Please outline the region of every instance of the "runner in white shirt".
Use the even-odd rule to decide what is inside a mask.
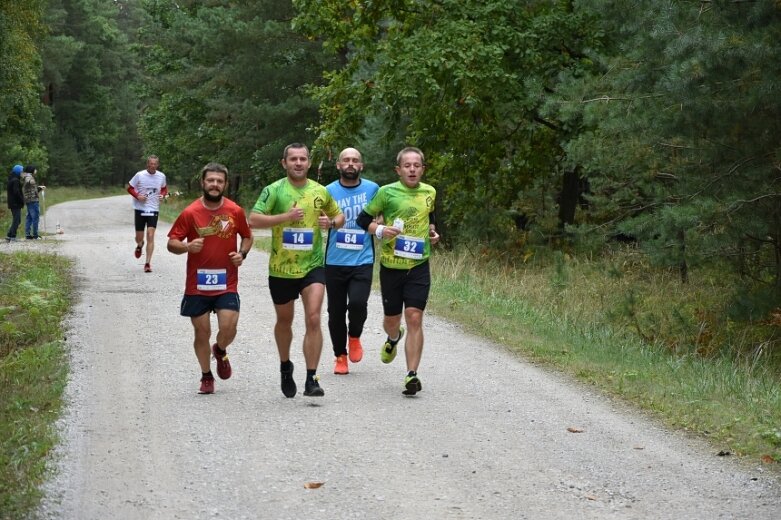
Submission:
[[[128,184],[127,190],[133,198],[133,205],[135,216],[135,237],[136,247],[134,252],[135,258],[140,258],[144,244],[144,231],[146,227],[146,258],[144,268],[144,272],[151,272],[151,259],[154,249],[154,240],[157,224],[160,204],[160,200],[167,195],[167,186],[165,174],[157,169],[159,165],[159,158],[151,154],[147,159],[147,168],[136,173]]]

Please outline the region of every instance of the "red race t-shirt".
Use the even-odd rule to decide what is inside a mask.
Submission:
[[[217,296],[221,294],[238,291],[238,268],[230,261],[229,253],[237,251],[237,236],[244,238],[252,235],[243,209],[231,200],[223,197],[223,204],[217,209],[209,209],[204,206],[202,200],[198,199],[185,208],[174,223],[167,237],[183,241],[191,241],[200,237],[204,238],[204,248],[198,253],[187,253],[187,271],[185,295]]]

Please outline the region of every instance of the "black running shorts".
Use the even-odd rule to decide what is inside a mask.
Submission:
[[[325,271],[323,267],[317,267],[309,272],[302,278],[291,279],[269,276],[269,287],[273,303],[276,305],[282,305],[294,300],[298,299],[300,293],[309,285],[315,283],[325,284]]]
[[[150,228],[156,228],[158,223],[158,212],[147,212],[139,210],[135,210],[135,231],[144,231],[145,227],[146,226]]]
[[[395,316],[401,314],[405,306],[425,310],[431,285],[429,262],[427,261],[409,270],[391,269],[381,265],[380,270],[380,281],[384,312],[385,316]]]

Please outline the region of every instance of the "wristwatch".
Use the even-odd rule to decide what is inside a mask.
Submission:
[[[248,252],[249,251],[245,251],[241,250],[239,252],[244,260],[245,259],[246,259]]]

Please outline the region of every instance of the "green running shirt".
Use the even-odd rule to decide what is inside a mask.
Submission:
[[[300,279],[314,269],[324,265],[323,238],[317,222],[322,210],[331,219],[342,213],[336,202],[325,187],[309,178],[303,188],[297,188],[285,177],[265,187],[251,211],[267,215],[276,215],[288,212],[295,205],[304,210],[304,218],[300,221],[287,221],[272,227],[272,248],[269,263],[269,276],[291,279]]]
[[[380,261],[383,266],[394,269],[410,269],[427,261],[430,255],[429,216],[434,210],[436,191],[432,186],[422,183],[412,189],[399,181],[381,187],[376,196],[365,206],[364,211],[374,217],[383,215],[385,225],[392,226],[397,219],[403,220],[403,231],[393,240],[382,240]]]

